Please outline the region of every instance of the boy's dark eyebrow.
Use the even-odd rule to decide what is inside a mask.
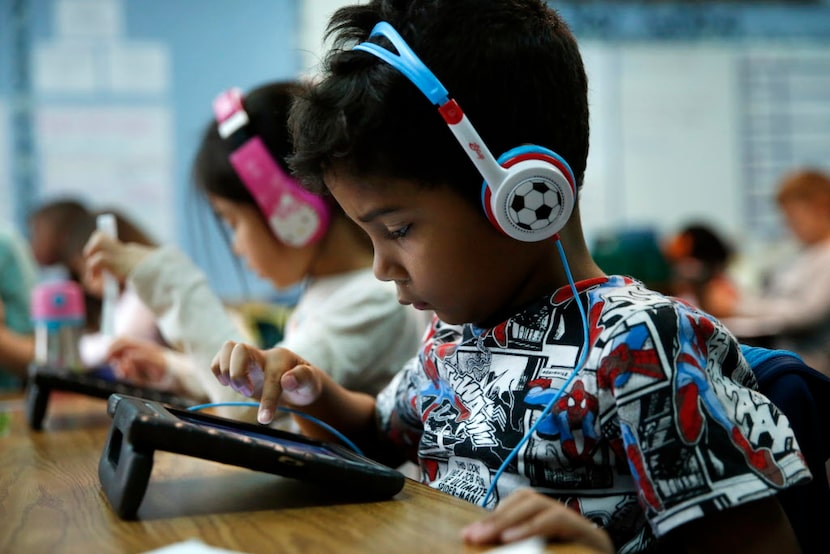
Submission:
[[[358,221],[364,223],[368,223],[377,218],[378,217],[390,214],[400,210],[402,208],[391,206],[389,207],[382,207],[375,209],[371,210],[365,214],[358,217]]]

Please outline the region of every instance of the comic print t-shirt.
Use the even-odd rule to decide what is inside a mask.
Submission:
[[[490,330],[448,325],[436,320],[419,354],[378,397],[378,418],[388,437],[403,448],[416,446],[423,483],[479,505],[489,492],[497,470],[552,401],[550,408],[498,479],[487,502],[490,508],[517,487],[529,485],[562,501],[608,530],[619,552],[642,552],[653,546],[655,538],[695,518],[773,494],[810,477],[787,420],[756,388],[755,378],[740,351],[737,341],[720,323],[686,303],[655,293],[632,279],[616,276],[577,283],[586,318],[588,350],[580,370],[572,376],[585,346],[586,327],[568,286]]]

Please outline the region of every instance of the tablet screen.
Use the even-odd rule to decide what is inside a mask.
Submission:
[[[203,419],[192,413],[176,411],[175,414],[181,420],[201,426],[223,431],[236,436],[241,435],[265,441],[272,444],[277,444],[289,450],[296,452],[310,453],[319,456],[325,456],[342,459],[343,457],[323,445],[295,441],[288,438],[275,436],[245,428],[236,427],[211,420]]]

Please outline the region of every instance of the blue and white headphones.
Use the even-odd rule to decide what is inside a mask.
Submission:
[[[371,42],[360,43],[353,48],[370,53],[391,65],[409,79],[435,106],[483,178],[481,197],[485,213],[494,226],[512,238],[528,242],[541,241],[555,236],[569,219],[575,203],[576,189],[573,173],[566,161],[552,150],[536,145],[524,145],[511,149],[496,160],[456,101],[450,98],[446,89],[426,65],[421,61],[395,29],[389,23],[381,21],[372,29],[369,38],[381,36],[389,40],[398,53]]]

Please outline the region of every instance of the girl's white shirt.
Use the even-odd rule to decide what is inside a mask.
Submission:
[[[369,268],[333,276],[309,280],[298,303],[287,320],[283,341],[279,345],[291,350],[327,372],[337,381],[349,388],[374,394],[383,387],[408,359],[416,355],[431,315],[398,303],[394,284],[377,280]],[[242,395],[218,382],[209,369],[210,363],[225,341],[253,342],[222,301],[210,288],[205,274],[182,252],[172,245],[157,248],[129,274],[128,282],[154,314],[163,336],[171,346],[187,355],[191,363],[171,363],[169,370],[191,389],[200,388],[203,395],[213,402],[246,400]],[[225,414],[239,418],[238,408]],[[246,417],[255,418],[253,409]]]

